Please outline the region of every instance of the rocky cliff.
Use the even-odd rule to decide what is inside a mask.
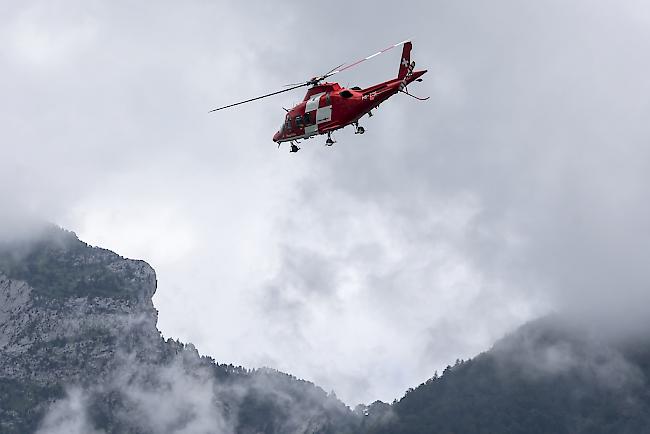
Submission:
[[[354,432],[358,419],[338,400],[312,384],[272,370],[252,370],[216,363],[208,357],[201,357],[194,347],[163,338],[156,327],[157,313],[151,300],[156,288],[155,272],[146,262],[123,258],[112,252],[84,244],[73,233],[49,226],[34,237],[0,241],[0,433],[335,433]]]

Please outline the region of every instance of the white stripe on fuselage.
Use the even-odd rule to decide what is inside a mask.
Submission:
[[[314,94],[306,103],[305,113],[318,109],[319,103],[321,96],[325,94],[325,93]]]
[[[316,124],[319,124],[330,121],[332,116],[332,105],[328,106],[322,107],[317,110],[316,119]]]

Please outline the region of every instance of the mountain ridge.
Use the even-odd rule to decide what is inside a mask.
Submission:
[[[469,360],[457,362],[389,404],[379,401],[350,410],[345,404],[312,383],[269,368],[251,369],[216,362],[213,358],[200,355],[194,345],[163,338],[157,327],[158,313],[152,302],[157,282],[154,270],[144,261],[133,260],[80,241],[75,234],[50,225],[34,237],[0,241],[0,434],[116,433],[315,434],[342,434],[603,433],[650,433],[650,342],[644,329],[633,338],[612,339],[603,327],[597,328],[553,314],[526,324],[496,342],[490,349]]]

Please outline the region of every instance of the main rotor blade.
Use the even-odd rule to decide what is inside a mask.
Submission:
[[[300,82],[302,83],[291,83],[283,85],[283,87],[287,87],[301,85],[299,84],[305,85],[306,83],[304,82]]]
[[[331,76],[356,66],[365,61],[373,58],[405,43],[409,42],[409,39],[396,44],[392,45],[381,50],[369,56],[354,62],[346,66],[340,65],[329,71],[325,74],[321,76],[313,78],[306,82],[287,85],[291,87],[243,101],[216,108],[209,111],[209,112],[213,112],[236,106],[268,97],[293,90],[301,87],[318,84],[321,81]]]
[[[327,77],[336,70],[337,70],[346,64],[344,63],[345,64],[341,64],[333,68],[323,75],[323,77]]]
[[[213,109],[208,112],[213,112],[239,105],[257,100],[275,95],[293,90],[302,87],[309,85],[309,83],[301,83],[303,84],[296,85],[292,87],[274,92],[253,98],[224,106]]]
[[[399,43],[392,45],[381,50],[369,56],[362,59],[356,61],[346,66],[342,67],[338,67],[334,69],[323,75],[321,79],[324,79],[331,76],[351,68],[356,66],[363,62],[373,58],[405,43],[409,42],[409,40],[406,40]]]
[[[335,67],[330,70],[325,74],[319,77],[314,77],[307,82],[305,83],[312,85],[312,84],[316,84],[325,77],[326,77],[333,71],[345,65],[343,64],[342,64]],[[285,87],[294,86],[300,84],[298,83],[291,83],[289,84],[283,86]]]

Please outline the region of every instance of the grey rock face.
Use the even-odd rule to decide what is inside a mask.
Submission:
[[[154,270],[144,262],[125,259],[109,251],[88,246],[75,239],[63,244],[56,240],[36,244],[22,253],[24,259],[19,258],[15,263],[28,262],[27,270],[0,270],[0,346],[3,356],[0,360],[0,372],[7,373],[14,379],[35,381],[43,385],[59,384],[62,380],[76,382],[99,375],[112,363],[114,348],[132,348],[135,352],[138,342],[161,342],[161,336],[156,328],[157,314],[151,299],[156,290],[156,279]],[[79,287],[79,281],[89,286],[110,276],[116,284],[124,283],[121,287],[108,288],[107,297],[79,296],[73,292],[49,293],[47,288],[36,289],[29,284],[43,285],[40,275],[55,274],[58,270],[70,284]],[[39,269],[30,266],[29,259],[35,257],[46,266],[67,264],[57,270]],[[13,271],[20,279],[16,279],[4,273]],[[90,265],[93,272],[87,272]]]
[[[30,299],[31,293],[31,289],[24,281],[15,281],[11,280],[0,272],[0,350],[5,354],[11,354],[25,349],[25,345],[21,346],[19,340],[20,333],[17,331],[24,329],[28,321],[28,317],[27,313],[31,307]]]
[[[37,240],[15,241],[9,245],[0,245],[0,380],[4,390],[0,394],[0,432],[25,432],[38,426],[33,419],[42,416],[48,406],[62,396],[66,387],[88,388],[103,382],[123,363],[118,354],[138,354],[140,358],[153,361],[159,359],[164,343],[156,327],[157,313],[151,300],[156,288],[156,278],[153,269],[144,262],[125,259],[109,251],[88,246],[69,233],[52,228]],[[98,297],[91,287],[99,282],[103,297]],[[53,282],[53,288],[48,288],[47,282]],[[82,296],[84,290],[90,295]]]

